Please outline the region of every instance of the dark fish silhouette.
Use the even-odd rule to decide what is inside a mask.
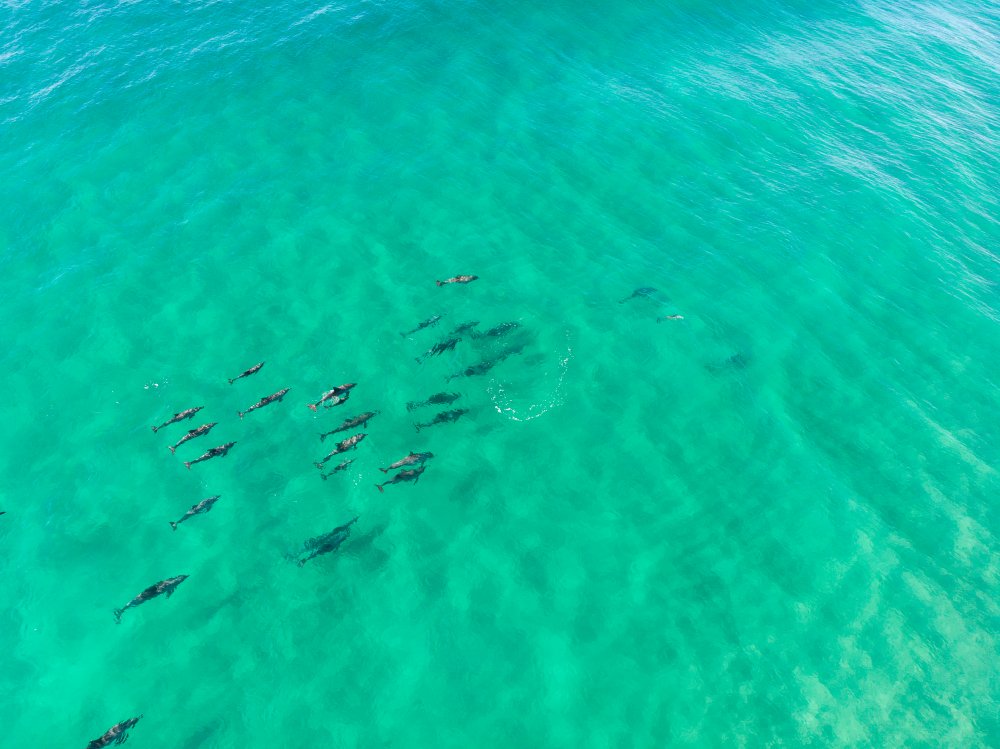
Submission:
[[[318,468],[322,470],[323,466],[333,457],[350,449],[356,449],[357,445],[367,436],[365,433],[359,433],[338,443],[336,447],[326,456],[320,461],[313,464]]]
[[[468,367],[461,372],[453,374],[446,378],[447,381],[464,376],[468,377],[485,374],[498,364],[502,362],[512,355],[521,353],[525,345],[521,344],[507,349],[499,353],[493,358]]]
[[[302,567],[308,561],[318,556],[336,551],[349,536],[351,526],[359,520],[357,516],[348,522],[323,535],[310,539],[304,543],[304,549],[312,553],[297,562],[298,566]]]
[[[422,355],[415,358],[418,363],[427,357],[439,355],[448,350],[454,349],[457,343],[461,341],[461,338],[450,338],[452,339],[437,343]]]
[[[103,735],[99,738],[89,742],[86,749],[102,749],[113,744],[123,744],[128,738],[127,731],[136,725],[143,715],[126,720],[116,724],[112,727]]]
[[[465,284],[478,279],[478,276],[472,275],[461,275],[447,279],[444,281],[437,280],[436,283],[438,287],[448,284],[458,283]]]
[[[265,362],[263,361],[259,363],[248,369],[236,377],[234,378],[228,379],[229,384],[233,384],[236,380],[247,377],[256,373],[264,366]]]
[[[375,412],[366,412],[357,416],[347,419],[338,427],[328,432],[319,435],[320,440],[324,441],[326,436],[350,429],[360,425],[365,428],[369,420],[380,413],[377,411]]]
[[[325,480],[334,474],[345,470],[354,462],[354,459],[345,460],[328,473],[326,474],[321,474],[321,478]]]
[[[247,414],[257,409],[265,406],[271,403],[282,400],[285,394],[289,393],[289,388],[285,388],[268,396],[263,397],[256,403],[249,407],[246,411],[238,412],[238,414],[241,419]]]
[[[167,447],[174,454],[177,447],[186,442],[199,436],[207,434],[217,423],[214,422],[205,424],[195,429],[190,430],[176,443],[172,446]]]
[[[464,376],[468,377],[485,374],[502,361],[502,359],[491,359],[468,367],[460,373],[453,374],[446,378],[447,381]]]
[[[384,491],[383,486],[410,481],[417,483],[421,474],[425,471],[426,466],[420,466],[419,468],[401,471],[392,478],[381,484],[376,484],[376,488],[381,492]]]
[[[470,321],[462,324],[456,327],[449,335],[453,337],[456,337],[472,331],[475,327],[479,325],[479,321]]]
[[[151,427],[155,434],[160,429],[171,424],[187,419],[192,418],[198,411],[202,410],[203,406],[201,407],[190,408],[175,414],[172,418],[160,425]]]
[[[619,303],[623,303],[637,297],[650,297],[657,292],[657,289],[650,287],[642,287],[633,291],[631,295],[619,301]]]
[[[410,454],[399,460],[393,463],[387,468],[379,468],[383,473],[387,473],[391,470],[394,470],[408,465],[421,464],[434,457],[433,453],[428,452],[422,453],[411,452]]]
[[[416,424],[414,425],[418,433],[423,428],[442,423],[453,422],[457,420],[463,415],[468,413],[468,409],[457,409],[437,414],[431,422],[423,424]]]
[[[220,499],[221,495],[216,495],[205,499],[194,505],[176,522],[170,522],[172,529],[176,530],[179,524],[191,517],[195,515],[209,512],[217,500]]]
[[[114,613],[117,621],[120,621],[122,615],[127,609],[135,607],[162,594],[169,598],[180,584],[189,577],[186,575],[181,575],[176,577],[166,579],[150,586],[134,598],[121,609],[116,609]]]
[[[405,337],[428,327],[435,325],[442,319],[442,315],[435,315],[420,323],[412,330],[405,333],[400,333],[401,336]]]
[[[710,372],[718,372],[726,370],[742,369],[748,366],[750,362],[750,357],[742,352],[738,352],[725,359],[722,363],[707,364],[706,367]]]
[[[462,396],[458,393],[448,393],[443,392],[433,395],[425,401],[418,402],[412,401],[407,404],[407,410],[410,411],[429,405],[450,404]]]
[[[205,461],[218,456],[225,456],[228,452],[237,442],[233,441],[224,445],[212,448],[199,457],[192,461],[185,462],[185,466],[189,469],[194,464]]]
[[[335,387],[325,392],[317,402],[313,404],[308,404],[308,406],[311,410],[316,411],[318,406],[328,400],[335,397],[347,394],[350,390],[356,386],[356,383],[347,383]]]
[[[521,327],[521,323],[516,321],[501,323],[485,332],[474,334],[474,338],[493,337],[500,337],[513,330]]]

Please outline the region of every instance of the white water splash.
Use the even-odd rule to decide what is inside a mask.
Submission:
[[[540,417],[553,408],[562,405],[564,384],[570,360],[572,359],[572,347],[569,341],[569,331],[566,331],[567,344],[565,355],[558,360],[558,377],[549,397],[538,403],[532,403],[525,407],[519,406],[515,404],[516,395],[509,393],[503,383],[497,380],[493,380],[488,390],[495,409],[500,414],[513,421],[529,421]],[[539,378],[532,381],[539,382]]]

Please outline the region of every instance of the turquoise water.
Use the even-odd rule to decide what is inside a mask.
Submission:
[[[836,2],[496,3],[343,2],[321,5],[289,1],[264,7],[229,3],[6,3],[0,13],[0,368],[4,393],[0,535],[0,718],[5,746],[83,746],[118,721],[142,713],[130,747],[207,747],[998,747],[1000,373],[1000,12],[984,0]],[[316,435],[363,411],[378,410],[349,470],[322,482],[312,464],[333,446]],[[508,338],[465,340],[438,358],[413,360],[465,320],[522,323]],[[461,393],[462,420],[415,432],[412,424],[448,407],[407,413],[405,404],[445,389]],[[436,453],[418,484],[373,489],[383,467],[414,449]],[[342,549],[299,568],[288,559],[309,539],[360,515]],[[190,574],[174,595],[128,611],[117,626],[111,613],[156,580]],[[347,406],[314,414],[304,406],[338,383],[359,382]],[[524,346],[484,376],[444,380],[510,344]],[[218,504],[172,533],[167,523],[214,493]],[[153,434],[149,427],[190,406],[205,406],[194,420]],[[232,439],[233,452],[185,471],[181,462]],[[171,455],[165,447],[208,420],[219,426]],[[240,420],[235,412],[286,386],[289,396]],[[464,272],[480,280],[438,288],[433,281]],[[225,380],[264,359],[262,371],[231,386]],[[437,313],[442,323],[406,337],[398,335]],[[646,285],[656,294],[617,302]]]

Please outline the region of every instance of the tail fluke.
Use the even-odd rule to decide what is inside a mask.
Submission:
[[[378,489],[380,493],[384,493],[384,489],[383,489],[382,485],[376,484],[376,488]]]
[[[188,470],[190,470],[191,466],[191,462],[185,462],[185,465]]]
[[[417,432],[419,433],[421,426],[420,424],[416,424],[414,425]]]
[[[321,441],[321,442],[325,440],[325,436],[327,436],[325,433],[324,434],[320,434],[319,437]]]
[[[152,430],[154,433],[157,432],[157,431],[159,427],[157,426],[151,426]]]
[[[233,384],[235,380],[233,379],[228,379],[229,384],[231,385]]]
[[[386,474],[387,474],[389,469],[379,468],[379,470]]]
[[[245,412],[239,411],[238,410],[238,415],[241,420],[244,418]]]
[[[441,281],[436,279],[436,283],[439,288],[445,284]]]
[[[313,464],[316,466],[314,467],[316,467],[321,470],[322,470],[322,464],[317,462]]]
[[[117,623],[120,623],[121,617],[124,612],[125,609],[117,609],[113,611],[115,612],[114,613]]]
[[[175,532],[177,529],[178,523],[173,521],[169,521],[172,528]]]
[[[176,447],[174,446],[168,446],[169,451],[170,450],[172,454],[175,454]]]
[[[321,473],[321,477],[324,481],[327,480],[327,475]]]

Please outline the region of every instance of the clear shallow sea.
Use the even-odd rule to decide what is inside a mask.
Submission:
[[[83,746],[120,719],[145,714],[131,734],[134,749],[278,747],[994,747],[1000,745],[1000,510],[1000,221],[1000,11],[983,0],[842,2],[428,3],[347,1],[336,3],[4,3],[0,11],[0,376],[4,399],[0,452],[0,720],[4,746]],[[472,339],[420,365],[413,359],[464,321],[522,323],[505,341],[525,347],[483,376],[444,380],[506,344]],[[380,410],[348,471],[323,482],[312,464],[332,447],[315,435],[364,410]],[[459,391],[465,418],[419,432],[404,404],[444,389]],[[297,568],[287,555],[355,514],[361,517],[341,551]],[[418,484],[373,489],[382,467],[413,449],[436,453]],[[117,626],[111,613],[154,581],[188,573],[175,595],[128,611]],[[347,406],[314,414],[304,406],[329,386],[359,382]],[[167,523],[209,494],[223,495],[214,509],[171,532]],[[182,463],[229,439],[239,442],[229,456],[185,469]],[[171,456],[165,446],[206,420],[220,425]],[[236,411],[285,386],[288,397],[239,421]],[[194,421],[150,432],[177,410],[204,405]],[[475,272],[478,282],[437,288],[434,279]],[[407,338],[398,335],[435,313],[443,322]],[[231,387],[225,380],[262,359],[266,367]],[[658,293],[617,303],[645,285]]]

